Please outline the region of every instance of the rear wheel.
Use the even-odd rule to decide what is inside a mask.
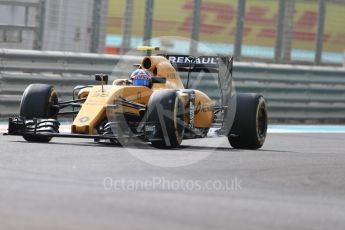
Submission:
[[[182,100],[179,96],[176,90],[159,90],[154,92],[151,96],[148,104],[147,117],[147,122],[153,123],[157,124],[156,131],[157,129],[156,138],[161,140],[151,141],[152,145],[157,148],[174,148],[178,147],[181,143],[184,135],[185,122],[184,121],[184,106]]]
[[[232,147],[240,149],[257,149],[262,147],[266,138],[267,130],[268,119],[266,101],[262,95],[247,93],[241,93],[237,95],[236,112],[234,122],[228,139]]]
[[[26,119],[34,119],[32,118],[44,119],[57,118],[58,109],[53,106],[58,104],[58,98],[57,94],[55,90],[51,85],[43,84],[30,84],[25,90],[23,94],[20,106],[20,116]],[[50,137],[40,136],[24,135],[23,138],[28,141],[33,142],[49,142],[52,138]]]

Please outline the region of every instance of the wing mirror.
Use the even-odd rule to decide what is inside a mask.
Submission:
[[[101,81],[102,88],[102,92],[104,92],[104,84],[106,84],[107,86],[108,82],[108,75],[104,74],[96,74],[95,76],[95,80],[97,81]]]
[[[108,84],[108,75],[106,74],[96,74],[95,76],[95,80],[98,81],[100,81],[106,84]]]

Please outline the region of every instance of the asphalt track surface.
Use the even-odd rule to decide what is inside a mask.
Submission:
[[[216,150],[212,146],[214,139],[209,139],[199,146],[188,147],[194,141],[184,141],[184,147],[178,150],[163,150],[161,154],[173,151],[184,153],[213,151],[205,159],[188,166],[171,168],[154,166],[139,160],[122,147],[94,143],[90,140],[70,139],[55,139],[49,144],[36,144],[24,142],[20,137],[0,136],[0,229],[149,229],[323,229],[345,229],[345,133],[280,133],[274,132],[269,134],[264,147],[259,151],[237,150],[230,148],[226,140]],[[211,181],[212,186],[205,189],[204,185]],[[119,187],[111,187],[110,183],[116,182]],[[130,149],[140,154],[141,149]],[[146,188],[139,182],[147,182]],[[133,187],[133,181],[138,183]]]

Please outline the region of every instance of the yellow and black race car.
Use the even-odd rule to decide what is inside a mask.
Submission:
[[[216,134],[220,136],[227,136],[231,145],[235,148],[256,149],[261,148],[266,138],[267,128],[267,112],[265,99],[261,95],[240,93],[236,94],[232,93],[232,80],[233,58],[212,56],[195,57],[184,55],[157,55],[143,57],[141,63],[128,79],[116,79],[112,84],[107,84],[109,76],[101,74],[96,75],[96,80],[102,83],[98,85],[77,86],[73,93],[73,100],[60,102],[53,86],[42,84],[32,84],[27,87],[23,94],[20,107],[20,116],[9,119],[9,126],[7,135],[20,135],[26,140],[32,142],[48,142],[54,137],[90,138],[96,140],[107,140],[121,144],[121,140],[137,139],[144,142],[150,142],[156,148],[177,148],[184,139],[199,138],[205,138],[210,128],[214,128]],[[204,93],[198,90],[188,88],[192,73],[201,71],[214,73],[218,73],[218,80],[220,95],[220,104],[216,104]],[[70,133],[60,133],[58,117],[71,113],[75,116]],[[180,77],[181,72],[188,72],[187,83],[184,85]],[[73,111],[62,112],[68,107],[73,108]]]

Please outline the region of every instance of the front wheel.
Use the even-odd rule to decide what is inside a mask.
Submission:
[[[263,96],[261,95],[250,93],[239,93],[237,95],[236,110],[234,122],[228,137],[229,142],[232,147],[240,149],[257,149],[262,147],[266,138],[267,133],[267,129],[268,119],[266,102]]]
[[[40,119],[47,119],[56,118],[59,109],[53,106],[58,104],[58,97],[56,92],[53,86],[45,84],[30,84],[25,90],[23,94],[20,106],[20,116],[26,119],[32,119],[36,118]],[[24,135],[23,138],[30,142],[48,142],[53,138],[42,136]]]

